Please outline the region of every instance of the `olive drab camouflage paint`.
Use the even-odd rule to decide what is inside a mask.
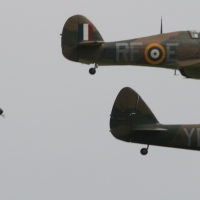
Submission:
[[[113,65],[131,65],[155,67],[177,70],[179,70],[184,77],[191,78],[200,79],[200,31],[180,31],[162,34],[122,41],[112,42],[105,42],[96,27],[85,17],[80,15],[76,15],[69,18],[65,23],[62,34],[62,54],[69,60],[86,64],[90,64],[95,63],[95,67],[90,69],[90,74],[95,74],[96,70],[95,70],[98,66]]]
[[[161,146],[178,148],[196,150],[200,150],[200,125],[164,125],[160,124],[152,112],[142,99],[133,89],[126,87],[121,90],[118,95],[115,101],[111,112],[110,119],[110,130],[113,136],[118,139],[127,142]],[[144,155],[148,154],[148,149],[145,148],[140,151]]]

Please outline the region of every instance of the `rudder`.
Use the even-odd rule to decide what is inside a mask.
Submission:
[[[63,28],[62,35],[61,43],[63,56],[72,61],[78,62],[79,60],[79,56],[78,45],[81,44],[95,42],[96,42],[97,45],[99,41],[102,43],[103,39],[96,27],[92,24],[92,22],[85,17],[81,15],[77,15],[70,17],[66,22]]]
[[[121,140],[128,141],[130,140],[130,131],[139,127],[149,127],[158,123],[158,121],[152,112],[143,100],[139,94],[132,89],[127,87],[121,90],[115,100],[111,113],[110,121],[110,125],[111,133],[117,138]]]

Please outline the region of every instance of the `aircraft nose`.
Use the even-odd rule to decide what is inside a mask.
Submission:
[[[4,114],[3,113],[3,111],[0,107],[0,115]]]

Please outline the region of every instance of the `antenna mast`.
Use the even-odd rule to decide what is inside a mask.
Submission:
[[[162,23],[162,16],[161,19],[161,25],[160,34],[164,33],[163,32]]]

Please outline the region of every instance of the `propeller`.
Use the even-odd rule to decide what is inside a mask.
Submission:
[[[4,116],[3,111],[0,107],[0,115],[4,118],[5,118],[5,114]]]

